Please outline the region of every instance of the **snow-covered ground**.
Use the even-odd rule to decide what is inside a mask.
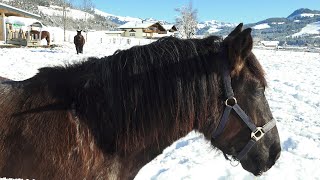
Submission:
[[[254,29],[258,29],[258,30],[270,28],[269,24],[267,23],[262,23],[264,24],[259,24],[252,27]]]
[[[277,125],[281,139],[282,151],[280,159],[277,162],[270,170],[258,179],[299,179],[303,180],[320,179],[320,75],[319,71],[320,67],[320,54],[315,53],[263,50],[255,49],[254,52],[264,67],[267,74],[267,78],[269,86],[266,92],[274,117],[277,119]],[[163,151],[164,152],[140,170],[135,180],[162,179],[160,180],[194,179],[198,180],[227,179],[253,179],[256,178],[243,169],[240,165],[236,167],[231,166],[229,162],[225,160],[222,154],[218,151],[212,149],[209,142],[206,142],[201,134],[193,132],[182,138]],[[0,76],[6,77],[16,80],[20,80],[28,78],[34,75],[39,67],[59,65],[81,61],[90,56],[100,57],[112,54],[115,50],[128,48],[135,44],[139,44],[150,43],[147,41],[142,42],[132,38],[130,45],[127,39],[121,40],[112,38],[108,40],[98,41],[95,40],[93,35],[84,46],[84,54],[77,55],[73,43],[63,43],[61,47],[57,47],[52,49],[44,48],[20,48],[0,49]]]

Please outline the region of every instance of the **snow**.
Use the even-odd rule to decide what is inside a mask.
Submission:
[[[40,18],[42,16],[40,16],[36,14],[31,13],[18,8],[16,8],[14,7],[0,2],[0,5],[9,9],[14,10],[19,12],[23,12],[24,14],[28,14],[30,16],[31,14],[31,16]],[[3,2],[8,2],[13,0],[6,0]]]
[[[120,21],[125,22],[140,22],[143,20],[139,18],[137,18],[126,16],[118,16],[104,12],[100,10],[96,9],[94,10],[96,14],[100,15],[107,18],[116,18]]]
[[[298,14],[290,17],[288,18],[292,20],[297,18],[299,19],[302,18],[310,18],[308,17],[312,18],[316,16],[320,16],[320,14],[308,13],[301,13],[303,14]]]
[[[264,24],[259,24],[252,27],[254,29],[259,29],[257,30],[264,29],[270,28],[270,27],[268,23],[262,23]]]
[[[145,22],[139,21],[141,22],[127,22],[127,23],[122,25],[117,28],[121,29],[125,29],[136,28],[147,28],[155,24],[154,22]]]
[[[273,22],[270,24],[274,24],[277,25],[275,24],[280,25],[285,24],[285,22]]]
[[[25,31],[29,30],[31,25],[32,25],[34,29],[34,27],[43,27],[43,24],[38,20],[30,18],[20,17],[14,16],[10,16],[5,18],[5,22],[13,25],[12,28],[16,30],[17,30],[21,29]]]
[[[304,13],[303,13],[299,16],[304,17],[309,17],[320,16],[320,14]]]
[[[309,24],[308,24],[303,28],[302,28],[300,32],[293,34],[292,37],[305,36],[305,35],[320,34],[320,21],[316,22],[313,23]]]
[[[80,10],[72,9],[68,7],[67,9],[66,7],[66,16],[73,19],[78,20],[85,20],[90,18],[94,18],[95,17],[91,14]],[[55,6],[51,5],[50,7],[40,6],[38,6],[39,11],[41,12],[45,15],[50,16],[63,16],[63,8],[59,6]]]
[[[273,114],[276,119],[281,141],[282,150],[280,158],[273,167],[259,178],[268,180],[279,179],[319,179],[320,175],[320,120],[320,100],[320,73],[318,72],[320,68],[320,57],[319,53],[285,51],[265,50],[254,49],[254,52],[262,64],[267,74],[268,87],[266,93]],[[190,132],[187,136],[180,139],[164,150],[162,154],[157,157],[141,169],[135,179],[140,180],[150,179],[155,180],[198,179],[204,180],[219,179],[252,179],[256,178],[240,166],[234,167],[227,161],[224,158],[220,151],[213,149],[200,133]],[[62,45],[53,49],[45,48],[0,48],[0,76],[6,77],[16,80],[20,80],[28,78],[34,75],[39,67],[60,65],[82,61],[91,56],[100,57],[110,55],[118,49],[125,49],[138,44],[150,43],[150,40],[130,39],[132,43],[128,44],[128,39],[103,36],[104,32],[97,31],[87,33],[88,40],[84,47],[84,54],[77,55],[74,46],[71,42],[57,43]],[[102,38],[102,42],[96,41]]]
[[[208,32],[208,33],[212,34],[210,33],[215,33],[221,31],[223,28],[228,27],[234,27],[238,25],[234,23],[227,23],[221,22],[214,20],[210,20],[212,21],[206,21],[199,23],[198,22],[197,28],[200,29],[204,28],[209,27]]]
[[[267,47],[277,47],[279,45],[279,41],[261,41],[261,44]]]

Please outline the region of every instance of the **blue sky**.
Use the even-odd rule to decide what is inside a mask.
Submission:
[[[308,8],[314,10],[320,10],[320,0],[221,0],[217,1],[211,0],[192,0],[193,7],[198,10],[198,21],[214,20],[237,23],[241,22],[248,23],[256,22],[271,17],[286,17],[291,14],[295,10],[301,8]],[[105,12],[117,15],[144,18],[150,17],[161,20],[165,20],[169,22],[174,22],[175,18],[178,14],[173,9],[189,4],[189,0],[157,0],[159,1],[151,0],[92,0],[96,8]]]

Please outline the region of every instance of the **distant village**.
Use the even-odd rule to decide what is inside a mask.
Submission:
[[[8,44],[12,44],[26,46],[36,46],[40,45],[41,36],[42,30],[44,26],[39,20],[40,16],[8,5],[0,3],[0,11],[1,15],[0,28],[0,41],[4,41]],[[105,36],[116,37],[144,38],[147,39],[157,39],[162,37],[171,36],[177,36],[177,29],[175,25],[164,25],[159,22],[154,22],[143,21],[139,22],[129,22],[120,26],[117,31],[106,31]]]
[[[50,35],[45,36],[45,34],[50,32],[45,32],[43,23],[37,19],[41,19],[40,15],[34,14],[21,9],[17,8],[1,3],[0,4],[0,41],[5,42],[5,44],[8,44],[24,46],[40,46],[41,39],[46,38],[48,42],[47,45],[50,45],[50,41],[53,41],[53,36],[50,40]],[[123,37],[127,38],[148,39],[158,39],[164,37],[170,36],[177,37],[179,36],[178,29],[174,24],[163,24],[156,21],[152,22],[143,20],[141,21],[129,22],[125,24],[119,26],[116,30],[110,31],[104,31],[104,36],[109,37],[118,38]],[[290,48],[285,45],[279,46],[279,41],[266,41],[255,39],[254,45],[258,48],[275,49],[286,49]]]

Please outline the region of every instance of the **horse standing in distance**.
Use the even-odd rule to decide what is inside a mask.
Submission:
[[[121,180],[134,179],[139,170],[175,141],[193,130],[203,133],[205,138],[214,147],[221,150],[224,154],[239,161],[244,169],[258,176],[272,167],[280,156],[281,146],[277,128],[264,93],[267,85],[262,67],[252,52],[253,42],[250,29],[242,30],[242,23],[224,39],[214,36],[203,39],[191,39],[183,40],[172,37],[163,38],[148,45],[136,46],[126,50],[117,51],[111,56],[100,58],[90,58],[86,61],[71,65],[41,68],[34,77],[21,81],[0,80],[0,177],[6,177],[30,179],[116,179]]]
[[[77,34],[78,35],[74,36],[74,43],[76,48],[77,54],[82,53],[83,53],[83,47],[85,43],[85,40],[82,34],[81,35],[81,30],[77,30]]]
[[[47,43],[47,46],[50,46],[50,33],[47,31],[41,31],[41,37],[40,37],[42,41],[42,39],[46,39]],[[39,38],[40,32],[40,31],[35,30],[31,30],[30,33],[30,35],[37,35]]]

